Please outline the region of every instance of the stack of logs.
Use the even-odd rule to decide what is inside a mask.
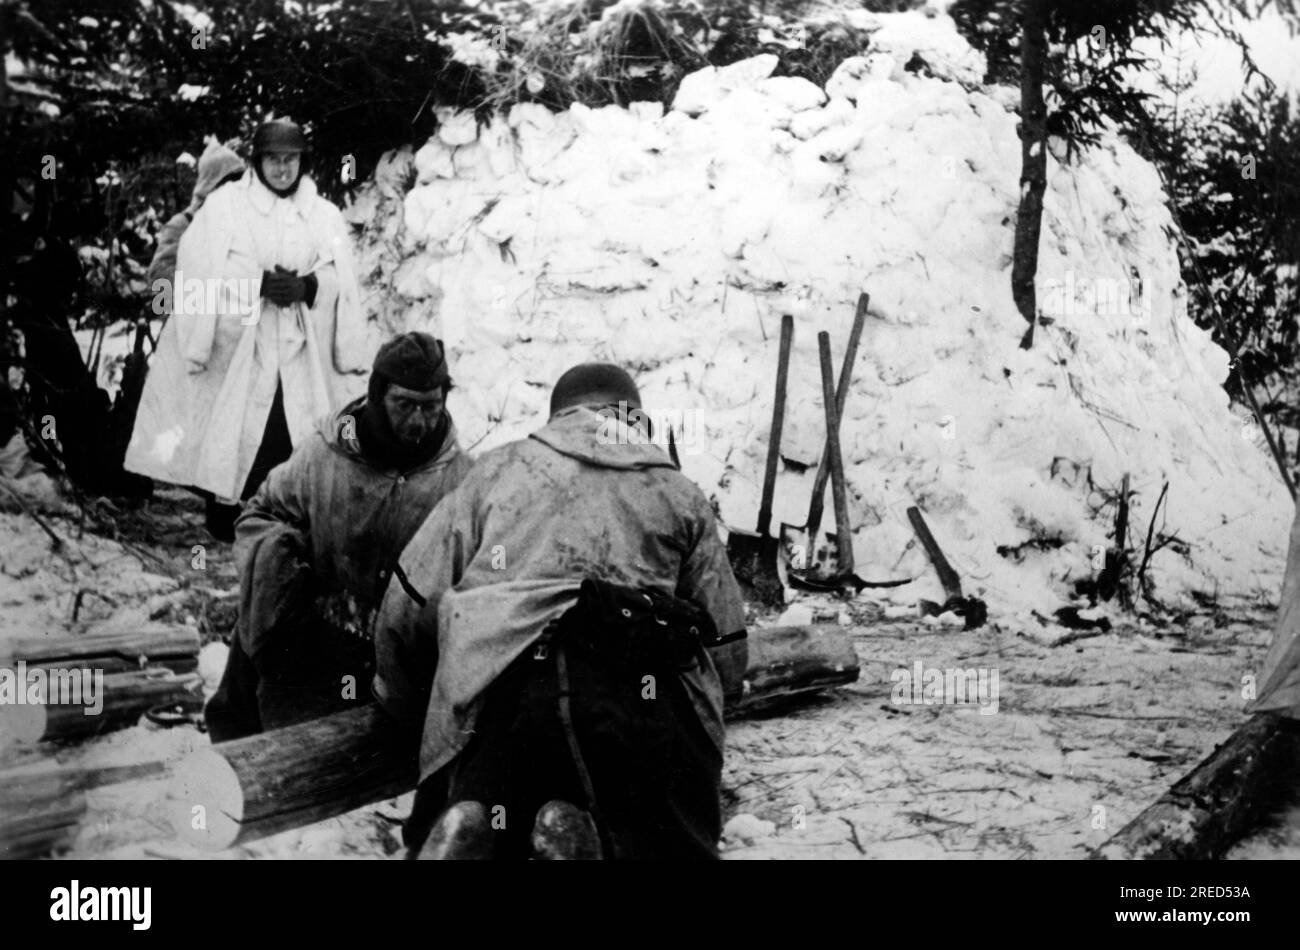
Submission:
[[[202,702],[201,681],[197,674],[199,639],[197,632],[188,627],[158,626],[145,629],[70,636],[29,638],[11,642],[0,656],[0,667],[16,694],[0,705],[0,752],[20,753],[24,745],[65,740],[78,740],[135,725],[146,712],[156,707],[194,707]],[[163,763],[146,764],[105,769],[22,768],[0,773],[0,859],[40,856],[66,843],[86,811],[85,791],[96,787],[163,773]],[[44,695],[33,692],[35,684],[44,684]]]
[[[198,666],[199,638],[195,630],[181,626],[162,626],[150,629],[72,637],[45,637],[13,641],[6,655],[0,655],[0,669],[23,671],[14,687],[23,693],[20,701],[0,705],[0,751],[10,744],[84,738],[135,724],[146,710],[160,705],[181,703],[194,696],[200,681],[193,673]],[[40,698],[26,696],[28,685],[39,670],[53,685],[81,678],[81,674],[102,675],[102,688],[95,697],[103,703],[99,712],[90,715],[86,703],[60,704],[55,696]]]
[[[333,817],[410,791],[416,784],[415,742],[376,706],[371,705],[267,733],[216,745],[192,754],[172,768],[157,762],[134,767],[171,775],[166,808],[178,836],[205,849],[218,850]],[[857,681],[860,663],[848,632],[835,625],[767,628],[751,631],[743,694],[726,710],[729,718],[770,711],[824,689]],[[61,841],[60,835],[80,823],[86,788],[141,777],[135,773],[118,774],[49,769],[41,772],[0,774],[0,804],[6,817],[0,820],[0,856],[43,853]]]
[[[325,819],[410,791],[416,785],[418,770],[411,738],[402,736],[394,722],[378,708],[369,706],[260,735],[224,743],[193,754],[177,770],[169,795],[168,810],[177,835],[204,849],[219,850]],[[748,661],[742,696],[725,711],[730,718],[768,712],[816,692],[858,680],[860,662],[847,631],[833,625],[761,628],[750,633]]]

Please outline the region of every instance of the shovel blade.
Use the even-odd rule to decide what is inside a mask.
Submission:
[[[840,579],[837,539],[833,533],[829,533],[821,539],[813,539],[810,554],[804,569],[799,573],[802,580],[823,588],[837,587]]]
[[[807,526],[782,523],[781,527],[780,540],[780,555],[779,564],[783,574],[792,572],[799,573],[806,571],[811,555],[811,541]]]
[[[782,571],[782,580],[789,586],[818,591],[839,591],[845,580],[839,576],[837,550],[834,534],[829,534],[824,540],[810,534],[805,526],[782,525],[781,565]]]
[[[728,538],[727,553],[735,577],[746,599],[774,608],[784,605],[784,586],[780,577],[778,543],[775,538],[733,529]]]

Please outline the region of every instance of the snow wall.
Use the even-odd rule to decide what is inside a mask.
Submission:
[[[686,77],[670,111],[649,103],[557,113],[526,103],[480,127],[469,114],[444,113],[438,136],[417,149],[389,154],[347,214],[361,231],[361,268],[377,329],[427,329],[447,341],[458,386],[450,402],[464,445],[478,453],[543,425],[550,386],[562,371],[580,360],[611,360],[634,370],[651,418],[675,424],[684,471],[716,502],[724,522],[753,530],[768,439],[781,313],[793,313],[796,325],[774,522],[803,523],[824,434],[816,334],[830,331],[837,372],[860,290],[872,299],[844,416],[843,436],[858,573],[870,579],[918,577],[913,585],[864,595],[903,603],[944,598],[904,513],[918,503],[970,592],[986,598],[995,616],[1051,611],[1067,601],[1074,580],[1094,575],[1116,514],[1105,502],[1128,472],[1135,495],[1130,527],[1139,558],[1156,498],[1168,480],[1167,512],[1156,524],[1188,545],[1157,552],[1149,569],[1158,596],[1173,604],[1201,591],[1221,598],[1277,596],[1291,508],[1258,434],[1224,394],[1227,355],[1189,320],[1161,184],[1154,169],[1115,136],[1070,162],[1050,155],[1039,265],[1039,301],[1047,318],[1029,352],[1017,346],[1026,326],[1013,304],[1009,279],[1020,160],[1014,89],[980,87],[984,64],[945,17],[911,13],[871,16],[872,47],[842,64],[824,90],[802,79],[770,77],[776,57],[760,57]],[[903,69],[915,53],[927,63],[919,73]],[[829,490],[825,526],[834,527]]]

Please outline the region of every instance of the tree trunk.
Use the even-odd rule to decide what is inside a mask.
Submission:
[[[1260,714],[1250,720],[1157,801],[1146,809],[1098,850],[1094,857],[1106,859],[1177,860],[1217,859],[1227,852],[1260,816],[1276,803],[1287,778],[1293,778],[1300,761],[1300,730],[1273,714]]]
[[[0,155],[5,157],[0,163],[0,334],[8,335],[12,329],[8,302],[11,291],[11,275],[17,251],[17,223],[13,214],[13,162],[9,159],[14,153],[10,146],[11,107],[7,73],[7,59],[11,46],[13,11],[12,4],[0,2],[0,63],[6,64],[0,67]],[[0,442],[7,443],[14,433],[9,424],[19,426],[16,402],[6,380],[0,387]],[[0,347],[1,353],[8,347]]]
[[[1130,491],[1130,473],[1125,473],[1122,480],[1115,524],[1115,543],[1105,552],[1103,569],[1098,576],[1097,592],[1101,599],[1108,602],[1118,594],[1125,609],[1131,608],[1131,600],[1126,589],[1126,578],[1130,565],[1127,540],[1128,532]]]
[[[1030,326],[1021,341],[1021,348],[1031,349],[1037,318],[1037,306],[1035,286],[1044,194],[1046,185],[1046,108],[1042,89],[1045,78],[1047,51],[1047,0],[1023,0],[1021,10],[1020,77],[1021,111],[1019,130],[1022,146],[1022,168],[1013,253],[1012,290],[1017,309]]]

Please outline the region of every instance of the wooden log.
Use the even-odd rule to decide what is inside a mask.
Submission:
[[[797,697],[857,681],[860,671],[859,660],[850,636],[845,629],[833,624],[763,628],[751,630],[748,638],[749,654],[742,694],[725,712],[731,717],[765,710]]]
[[[145,761],[123,765],[90,767],[52,767],[44,765],[0,771],[0,801],[9,804],[16,802],[53,799],[110,785],[160,776],[170,767],[166,761]]]
[[[0,819],[0,858],[12,860],[42,857],[70,844],[86,812],[85,793],[74,793],[56,800],[28,804],[19,812],[13,811],[8,803],[4,804]]]
[[[85,792],[106,785],[159,776],[167,770],[167,762],[152,761],[127,765],[92,768],[51,768],[47,766],[0,771],[0,858],[14,859],[42,857],[70,842],[87,811]]]
[[[88,687],[84,676],[77,675],[73,684],[81,695],[72,701],[55,686],[56,675],[51,677],[49,699],[64,701],[12,704],[0,704],[0,749],[11,744],[86,738],[134,725],[147,710],[158,705],[201,702],[202,679],[195,674],[180,676],[164,669],[112,674],[92,679]]]
[[[1282,776],[1293,776],[1300,761],[1300,729],[1272,713],[1254,716],[1192,770],[1094,853],[1098,859],[1191,860],[1221,858],[1263,813],[1269,810],[1282,792]]]
[[[90,768],[51,768],[47,766],[0,771],[0,858],[19,859],[42,857],[71,842],[87,811],[86,792],[105,785],[138,780],[164,774],[168,763],[154,761],[121,766]]]
[[[415,743],[377,706],[373,704],[258,735],[219,744],[189,756],[179,765],[168,794],[167,810],[177,835],[202,848],[218,850],[319,821],[404,793],[415,787],[418,774]]]
[[[216,746],[192,754],[177,767],[168,795],[167,809],[175,832],[181,838],[204,849],[219,850],[320,821],[413,790],[418,776],[415,742],[374,704]],[[836,625],[762,628],[751,633],[744,695],[728,713],[742,715],[806,694],[857,680],[860,663],[847,632]]]
[[[136,671],[147,665],[166,667],[177,673],[191,672],[197,668],[200,643],[197,630],[181,625],[150,625],[141,629],[97,632],[81,636],[47,636],[22,638],[0,648],[0,667],[12,667],[21,660],[29,667],[91,668],[102,670],[106,673]]]

